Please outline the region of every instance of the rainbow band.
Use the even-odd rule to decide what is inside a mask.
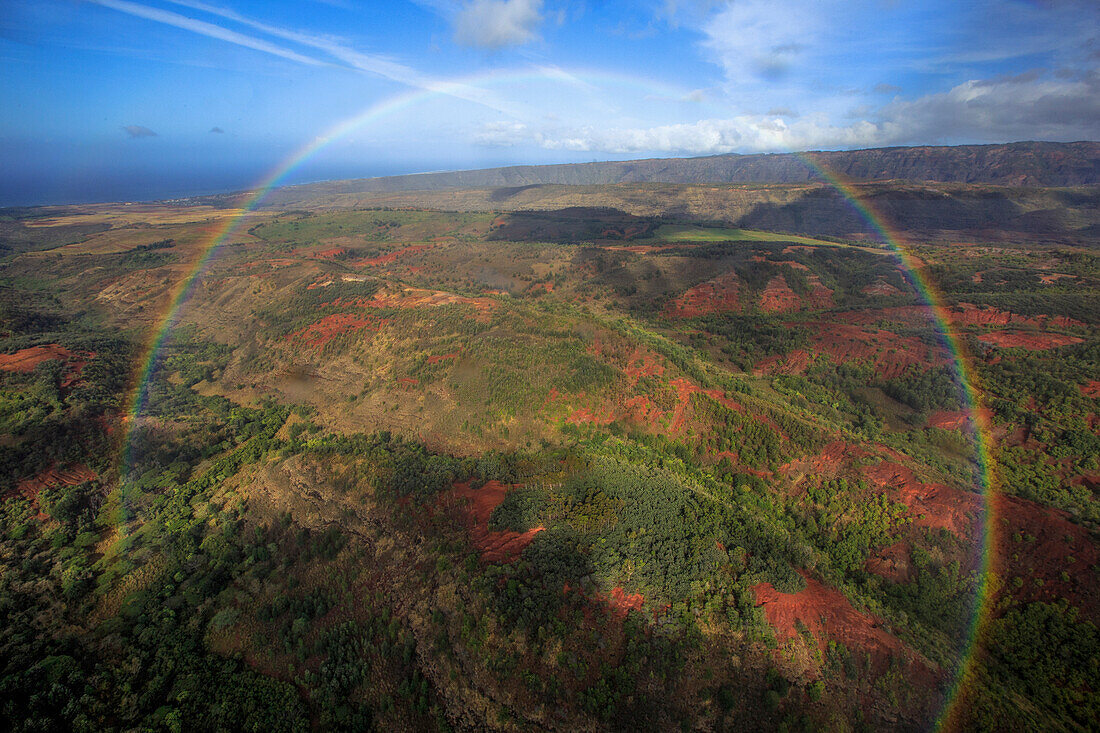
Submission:
[[[984,410],[975,372],[970,366],[958,334],[952,327],[941,297],[920,270],[920,265],[908,249],[902,236],[888,227],[883,217],[861,198],[854,188],[826,168],[810,154],[797,154],[807,166],[841,194],[896,255],[920,295],[931,307],[932,319],[953,359],[958,378],[963,389],[976,441],[983,512],[980,518],[979,579],[972,616],[962,653],[963,663],[956,672],[936,727],[940,729],[951,726],[960,694],[975,665],[975,647],[982,627],[989,614],[988,598],[993,567],[993,512],[992,433]],[[149,386],[161,355],[183,307],[193,292],[199,278],[222,245],[239,231],[248,214],[254,211],[286,176],[326,146],[379,119],[436,96],[453,96],[451,92],[461,86],[523,80],[563,80],[560,72],[543,71],[514,74],[488,74],[465,79],[431,89],[409,91],[374,105],[360,114],[338,124],[300,149],[260,182],[239,213],[214,232],[185,277],[175,288],[165,315],[161,318],[141,352],[138,369],[124,415],[128,424],[122,438],[121,478],[125,480],[126,467],[131,465],[133,433],[149,397]],[[603,81],[638,87],[675,98],[686,97],[685,91],[636,78],[602,73],[586,73],[573,78]]]
[[[837,190],[895,254],[919,294],[929,305],[933,322],[954,362],[957,378],[962,387],[975,439],[978,463],[979,489],[983,510],[979,520],[978,570],[979,576],[970,623],[961,653],[963,662],[957,670],[949,688],[944,706],[936,723],[937,730],[957,727],[956,706],[967,681],[975,668],[976,646],[984,625],[990,617],[990,582],[994,568],[995,547],[994,526],[995,464],[992,456],[993,436],[977,375],[957,331],[952,325],[942,297],[921,270],[921,264],[909,250],[902,235],[888,226],[885,219],[862,198],[851,184],[829,170],[810,153],[797,153],[798,157],[827,183]]]

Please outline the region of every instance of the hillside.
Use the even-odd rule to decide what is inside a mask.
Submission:
[[[327,182],[291,187],[288,194],[299,198],[366,192],[427,191],[462,188],[519,187],[553,184],[568,185],[593,185],[627,183],[747,183],[790,184],[823,180],[815,165],[851,181],[897,180],[915,182],[981,183],[1002,186],[1076,186],[1100,184],[1100,142],[1053,143],[1045,142],[1021,142],[1008,144],[935,147],[884,148],[849,151],[818,151],[796,154],[719,155],[715,156],[496,168]]]
[[[941,324],[901,263],[835,193],[814,181],[767,186],[642,183],[373,193],[294,188],[247,212],[230,197],[172,205],[57,207],[13,214],[5,223],[0,295],[0,642],[2,714],[36,728],[294,730],[926,730],[940,718],[964,661],[974,661],[948,720],[955,729],[1090,730],[1100,713],[1100,579],[1100,268],[1094,188],[1029,189],[995,184],[862,183],[859,189],[912,244],[911,259],[944,300]],[[975,177],[1020,176],[1032,160],[1067,155],[1062,183],[1097,149],[1096,145],[971,148],[944,154],[960,166],[972,155]],[[851,153],[851,170],[959,174],[945,162],[918,167],[905,149]],[[979,461],[971,402],[941,328],[955,333],[979,394],[992,468]],[[148,370],[146,353],[198,263],[204,263]],[[208,242],[238,217],[236,233],[207,261]],[[989,615],[967,647],[980,592]]]

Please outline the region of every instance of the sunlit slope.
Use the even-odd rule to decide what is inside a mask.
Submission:
[[[8,507],[29,542],[72,535],[76,549],[58,560],[74,599],[88,592],[96,618],[146,619],[164,598],[197,628],[204,653],[244,659],[243,672],[297,686],[263,693],[291,711],[299,689],[311,714],[333,715],[332,696],[390,726],[597,729],[643,721],[654,728],[857,724],[902,729],[926,726],[936,715],[959,656],[977,586],[984,513],[965,404],[936,324],[894,256],[872,244],[577,207],[555,210],[453,213],[407,210],[267,212],[247,221],[203,267],[156,364],[140,418],[121,419],[126,352],[103,338],[121,331],[135,353],[163,328],[174,290],[204,257],[213,232],[206,217],[84,233],[84,239],[6,262],[8,340],[5,465],[20,488]],[[1096,521],[1096,259],[1085,247],[919,243],[914,254],[947,295],[948,318],[974,352],[990,406],[1004,483],[994,541],[1001,558],[994,645],[972,692],[989,703],[973,714],[997,725],[1019,717],[1080,727],[1093,709],[1085,691],[1089,624],[1098,619]],[[1046,654],[1025,631],[1039,621],[1083,650],[1084,665],[1025,670],[1017,660]],[[103,632],[115,647],[138,649],[157,642],[119,620]],[[70,492],[101,517],[90,524],[52,494]],[[116,441],[136,427],[121,483]],[[57,459],[35,456],[46,437]],[[1053,698],[1056,678],[1073,692]]]

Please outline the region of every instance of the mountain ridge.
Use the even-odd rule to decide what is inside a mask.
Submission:
[[[323,193],[387,192],[478,187],[522,187],[552,184],[581,185],[628,183],[673,183],[790,184],[825,180],[807,161],[847,180],[860,181],[897,180],[948,183],[975,183],[1014,186],[1071,186],[1100,184],[1100,142],[1084,141],[1066,143],[1032,141],[983,145],[890,147],[843,151],[810,151],[799,153],[729,154],[684,158],[654,158],[623,161],[514,166],[320,182],[287,187],[296,191],[308,190]]]

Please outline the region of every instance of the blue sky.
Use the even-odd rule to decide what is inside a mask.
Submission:
[[[5,161],[0,204],[150,198],[250,187],[323,135],[329,141],[291,172],[289,182],[511,164],[902,145],[1100,138],[1100,4],[1092,0],[731,0],[405,0],[362,2],[351,0],[3,0],[0,10],[0,153]]]

